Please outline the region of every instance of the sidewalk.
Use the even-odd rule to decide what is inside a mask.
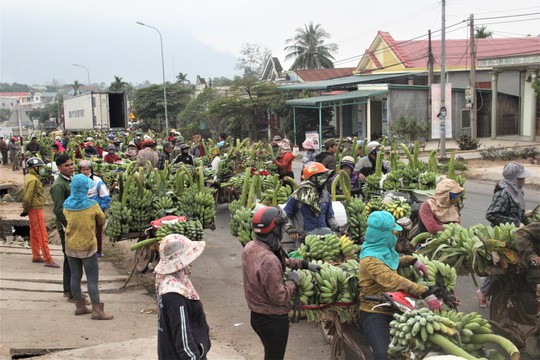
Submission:
[[[128,277],[119,273],[110,262],[100,261],[100,298],[105,304],[105,310],[115,316],[112,321],[92,321],[89,316],[74,316],[75,305],[67,302],[62,293],[62,269],[46,268],[41,264],[31,262],[31,250],[16,243],[8,244],[0,241],[0,360],[11,359],[14,354],[40,355],[47,350],[57,351],[45,356],[39,356],[39,359],[151,359],[157,358],[157,347],[156,332],[157,321],[155,300],[149,295],[146,289],[137,287],[133,280],[123,287]],[[244,359],[234,349],[216,339],[212,339],[212,347],[207,359]],[[59,245],[50,245],[51,255],[61,265],[62,253]],[[83,292],[87,289],[83,276]],[[62,348],[71,350],[57,352]]]

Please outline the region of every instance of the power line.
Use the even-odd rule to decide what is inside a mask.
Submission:
[[[539,20],[540,18],[539,16],[538,18],[534,18],[518,20],[509,21],[493,22],[483,23],[479,25],[488,25],[501,24],[512,23],[528,21],[535,20]]]
[[[486,20],[497,19],[506,18],[519,17],[536,15],[540,15],[540,12],[537,12],[533,13],[521,14],[511,15],[499,16],[493,17],[477,18],[474,20]]]

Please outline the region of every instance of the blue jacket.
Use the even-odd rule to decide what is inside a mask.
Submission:
[[[304,234],[318,228],[325,227],[329,227],[328,219],[335,217],[332,206],[331,197],[328,191],[324,190],[320,197],[321,204],[321,212],[318,217],[314,214],[310,206],[304,204],[293,198],[289,198],[285,207],[284,210],[290,220],[295,224],[303,224],[303,228]]]

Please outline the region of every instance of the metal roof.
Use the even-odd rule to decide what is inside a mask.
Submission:
[[[366,89],[364,90],[358,90],[336,95],[322,96],[298,99],[287,100],[285,105],[302,108],[322,108],[337,105],[351,105],[365,102],[365,100],[359,100],[362,99],[387,93],[388,89],[372,89],[370,90]]]
[[[368,82],[377,81],[388,79],[409,76],[419,73],[408,72],[406,73],[394,73],[374,74],[352,75],[354,76],[343,77],[320,81],[307,82],[295,84],[279,86],[278,88],[284,90],[299,90],[310,89],[317,90],[326,89],[330,87],[334,87],[347,85],[351,85]]]

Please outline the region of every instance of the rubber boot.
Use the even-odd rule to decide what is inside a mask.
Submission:
[[[92,317],[91,315],[92,320],[110,320],[114,318],[114,316],[106,313],[104,311],[104,303],[99,303],[97,304],[92,304]]]
[[[76,306],[75,315],[78,315],[91,314],[92,312],[93,311],[86,306],[86,301],[83,297],[83,299],[76,300],[75,305]]]

